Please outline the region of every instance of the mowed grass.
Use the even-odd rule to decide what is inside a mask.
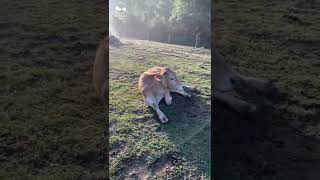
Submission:
[[[250,122],[247,126],[245,120],[234,117],[229,117],[227,122],[223,119],[218,123],[215,136],[216,148],[215,154],[217,158],[216,170],[217,178],[226,179],[281,179],[285,178],[294,179],[317,179],[320,174],[314,167],[319,167],[319,160],[320,150],[319,143],[320,87],[320,68],[319,64],[320,46],[320,4],[315,0],[313,5],[311,1],[296,0],[292,1],[262,1],[246,0],[241,2],[235,1],[220,1],[214,5],[215,17],[214,24],[215,29],[216,45],[221,51],[229,63],[242,74],[264,79],[272,80],[279,91],[278,97],[274,99],[273,112],[265,114],[256,122]],[[253,135],[243,131],[237,135],[231,135],[244,126],[250,130],[260,132]],[[237,136],[244,138],[251,136],[250,142],[238,141]],[[231,132],[226,135],[222,127],[226,127]],[[262,125],[265,131],[260,130]]]
[[[211,169],[211,114],[210,110],[211,84],[211,59],[210,50],[195,50],[191,47],[164,44],[139,40],[129,40],[127,39],[122,41],[126,44],[118,49],[111,47],[110,51],[109,84],[109,131],[110,135],[109,144],[109,159],[110,166],[109,168],[111,179],[116,179],[128,177],[159,179],[193,179],[198,178],[202,175],[209,178]],[[144,104],[142,96],[138,89],[138,81],[141,73],[150,68],[159,66],[172,68],[183,82],[197,88],[190,93],[194,96],[189,100],[173,93],[173,105],[167,106],[161,101],[160,108],[169,117],[169,123],[162,125],[154,112]]]
[[[105,113],[95,96],[91,81],[92,73],[92,68],[96,47],[100,39],[99,34],[106,30],[106,14],[104,1],[91,1],[77,0],[73,1],[51,0],[46,1],[36,0],[27,1],[5,0],[0,2],[0,120],[0,179],[80,179],[107,178],[108,174],[105,165],[103,150],[105,141],[101,140],[105,126]]]

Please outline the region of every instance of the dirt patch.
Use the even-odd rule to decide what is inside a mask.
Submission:
[[[140,157],[136,159],[130,159],[126,161],[125,162],[125,168],[121,170],[124,174],[119,176],[120,179],[130,179],[130,178],[142,180],[146,180],[150,177],[151,173],[150,169],[148,167],[145,163],[145,161],[146,157]]]
[[[164,176],[168,175],[172,172],[173,172],[175,166],[174,165],[174,160],[176,159],[170,158],[160,158],[162,159],[158,159],[157,161],[152,164],[151,168],[153,169],[152,173],[157,176]]]

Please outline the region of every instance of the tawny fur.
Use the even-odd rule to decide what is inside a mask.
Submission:
[[[240,83],[244,84],[248,88],[252,88],[256,90],[261,92],[265,92],[269,90],[272,86],[270,82],[268,81],[258,79],[241,75],[237,72],[232,69],[230,65],[227,64],[221,54],[213,47],[213,64],[214,68],[213,75],[213,98],[228,105],[236,111],[240,113],[247,112],[251,113],[256,111],[257,108],[255,104],[250,103],[235,97],[231,94],[234,89],[234,83]]]
[[[167,105],[170,105],[172,102],[172,97],[170,93],[173,92],[180,94],[186,97],[191,97],[191,95],[184,91],[182,82],[180,80],[177,76],[176,73],[169,68],[158,67],[154,67],[145,72],[141,74],[139,81],[139,89],[143,97],[146,104],[151,107],[156,111],[159,118],[162,123],[168,122],[168,119],[164,113],[160,110],[158,105],[160,101],[164,98]]]
[[[93,71],[93,84],[96,91],[99,96],[100,101],[104,104],[106,101],[107,81],[106,83],[107,75],[107,71],[108,51],[108,37],[106,37],[100,41],[96,54],[94,62]]]

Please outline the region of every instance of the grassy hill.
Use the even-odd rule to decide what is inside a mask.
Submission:
[[[126,44],[119,48],[110,48],[109,87],[109,119],[110,143],[109,148],[110,167],[109,167],[111,179],[115,179],[127,177],[133,177],[157,179],[166,179],[199,178],[202,174],[206,177],[210,176],[211,164],[211,115],[210,108],[211,86],[211,62],[210,64],[211,54],[210,50],[196,50],[191,47],[172,45],[160,43],[126,39],[122,41]],[[142,96],[138,89],[138,82],[140,74],[150,68],[158,66],[163,66],[172,68],[185,84],[194,86],[197,89],[191,92],[193,96],[191,99],[186,99],[181,96],[173,94],[173,105],[167,106],[161,101],[160,107],[170,120],[168,124],[162,125],[152,110],[151,110],[144,104]]]
[[[100,39],[99,34],[105,31],[106,20],[105,1],[93,1],[77,0],[73,1],[53,0],[44,1],[40,0],[21,1],[15,0],[5,0],[0,2],[0,116],[0,179],[79,179],[90,179],[107,177],[106,164],[103,153],[104,143],[102,136],[105,126],[105,117],[104,110],[99,104],[91,83],[92,72],[92,66],[97,45]]]
[[[266,110],[255,122],[247,119],[239,119],[238,115],[219,106],[214,106],[216,119],[213,123],[214,129],[214,138],[215,176],[219,179],[239,180],[282,179],[290,179],[295,180],[302,179],[311,180],[320,178],[319,168],[320,164],[319,158],[320,154],[320,126],[319,122],[320,116],[320,86],[319,75],[320,69],[319,65],[320,45],[320,6],[319,1],[298,0],[288,1],[264,1],[246,0],[242,1],[220,1],[215,4],[215,19],[214,24],[216,35],[216,45],[225,56],[227,61],[243,74],[260,78],[272,80],[279,91],[279,95],[274,97],[274,107]]]

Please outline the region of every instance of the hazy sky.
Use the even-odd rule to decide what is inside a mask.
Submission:
[[[109,17],[113,15],[115,10],[116,2],[116,0],[109,0]]]

